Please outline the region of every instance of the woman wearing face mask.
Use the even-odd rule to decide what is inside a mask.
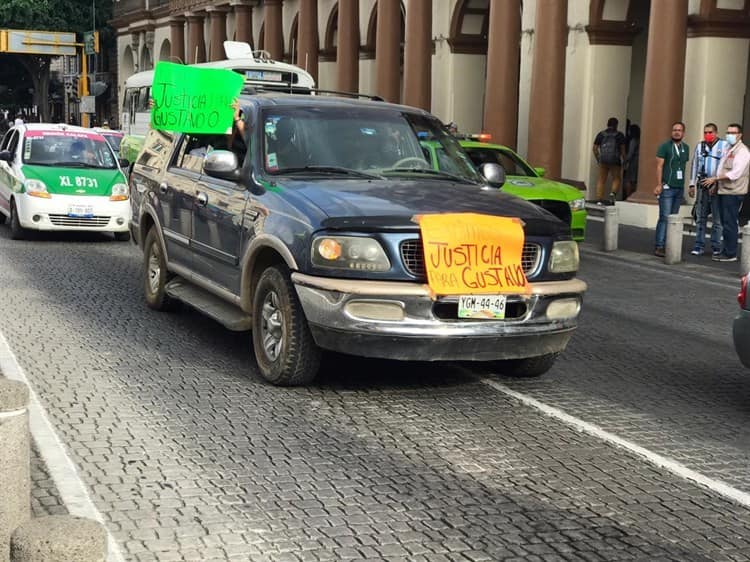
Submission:
[[[740,206],[748,190],[748,176],[750,169],[750,151],[742,141],[742,126],[736,123],[728,125],[725,139],[731,147],[726,151],[721,160],[714,176],[706,178],[701,184],[712,187],[718,183],[719,203],[723,235],[723,243],[721,253],[712,258],[716,261],[737,261],[737,250]]]

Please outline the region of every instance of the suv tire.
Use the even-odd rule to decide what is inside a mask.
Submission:
[[[312,382],[317,374],[320,366],[321,352],[314,342],[300,303],[286,267],[277,265],[269,267],[262,273],[255,291],[253,302],[252,338],[257,364],[264,379],[277,386],[290,386],[303,385]]]
[[[23,240],[26,236],[26,229],[21,226],[18,216],[15,200],[11,200],[11,213],[10,222],[11,238],[14,240]]]
[[[551,353],[544,355],[521,359],[516,359],[497,361],[493,362],[493,366],[497,369],[498,374],[523,378],[540,376],[547,372],[553,365],[559,353]]]
[[[144,260],[143,264],[144,286],[144,294],[147,305],[152,309],[163,311],[171,309],[173,305],[173,301],[166,293],[165,286],[168,281],[170,276],[167,270],[166,260],[155,228],[151,228],[146,237],[144,244]]]

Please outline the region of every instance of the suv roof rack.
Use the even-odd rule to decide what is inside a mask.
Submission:
[[[365,94],[323,89],[301,87],[282,83],[277,86],[272,86],[268,84],[250,84],[246,83],[241,90],[241,94],[250,95],[260,94],[269,92],[280,93],[288,93],[292,94],[296,93],[337,96],[368,99],[374,101],[385,101],[382,97],[375,95],[369,95]]]
[[[336,95],[344,97],[361,98],[369,99],[373,101],[386,101],[381,97],[376,95],[372,95],[364,94],[356,92],[348,92],[333,90],[312,88],[311,91],[316,94],[332,95]]]

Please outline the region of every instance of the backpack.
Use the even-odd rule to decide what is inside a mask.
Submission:
[[[602,140],[599,146],[599,157],[600,163],[610,165],[617,165],[621,164],[620,155],[621,157],[618,141],[619,132],[606,130],[602,132]]]

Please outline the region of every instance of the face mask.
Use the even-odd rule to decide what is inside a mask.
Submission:
[[[725,138],[728,143],[733,146],[734,145],[736,144],[737,140],[737,136],[734,134],[727,134]]]
[[[716,138],[715,134],[713,133],[704,133],[704,141],[708,143],[712,143]]]

